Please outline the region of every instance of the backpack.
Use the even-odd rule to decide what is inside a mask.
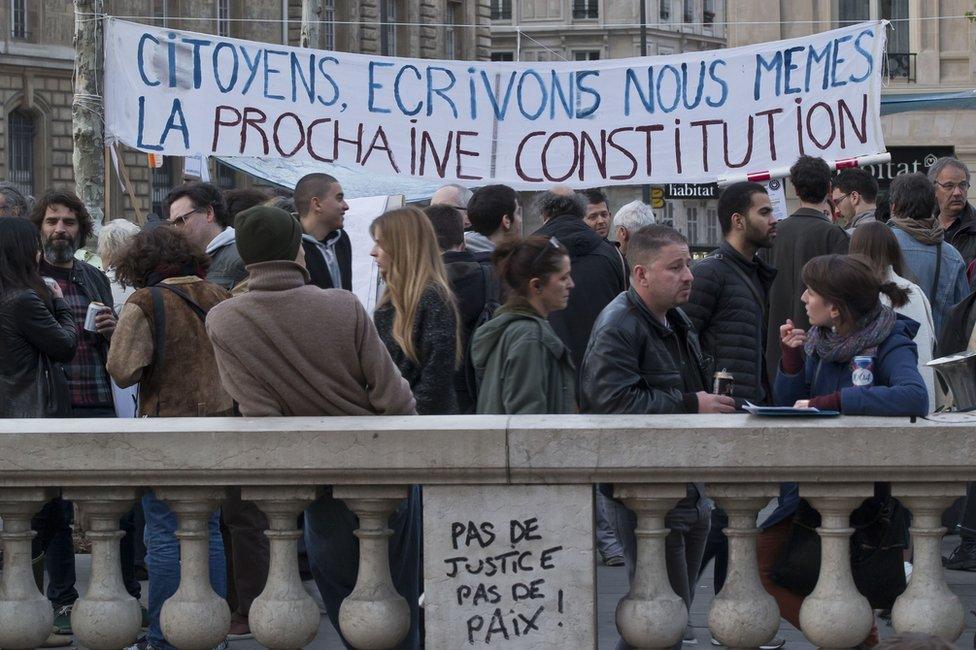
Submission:
[[[461,370],[463,374],[465,386],[473,404],[477,404],[477,397],[478,389],[481,383],[483,373],[479,373],[474,367],[471,357],[471,348],[473,336],[479,327],[490,320],[501,303],[501,289],[500,284],[490,265],[483,263],[479,263],[485,290],[485,302],[480,313],[473,323],[470,334],[466,342],[462,360]]]

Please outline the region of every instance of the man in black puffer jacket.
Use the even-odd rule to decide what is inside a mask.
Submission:
[[[535,203],[545,224],[533,234],[556,238],[570,253],[571,273],[574,284],[566,309],[552,313],[548,319],[558,336],[569,349],[578,375],[594,323],[598,315],[613,299],[627,288],[620,256],[615,247],[587,226],[584,221],[585,205],[581,196],[567,188],[557,187],[540,195]]]
[[[756,256],[757,250],[772,247],[776,232],[776,221],[766,190],[759,183],[741,182],[729,186],[723,191],[718,204],[718,217],[725,241],[707,257],[693,266],[694,279],[691,296],[684,310],[698,333],[704,352],[714,358],[715,370],[726,370],[734,376],[733,396],[740,407],[743,399],[759,404],[767,401],[770,394],[764,359],[768,312],[768,292],[777,272]]]

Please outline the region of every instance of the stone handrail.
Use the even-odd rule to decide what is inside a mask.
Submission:
[[[684,482],[706,481],[710,495],[729,513],[730,564],[727,584],[714,601],[708,622],[713,634],[729,648],[755,648],[776,633],[779,617],[775,604],[759,584],[755,541],[757,512],[777,493],[779,481],[794,481],[823,517],[821,578],[800,612],[803,633],[819,647],[846,648],[861,642],[871,625],[871,608],[854,586],[848,559],[848,514],[873,491],[872,481],[892,481],[892,491],[913,513],[914,572],[911,582],[892,610],[895,630],[931,632],[953,640],[962,632],[963,606],[946,586],[939,555],[940,513],[976,476],[976,431],[971,424],[908,418],[766,419],[737,416],[512,416],[311,418],[199,418],[116,420],[0,420],[0,515],[3,519],[4,570],[0,587],[0,648],[35,648],[50,631],[51,609],[34,584],[30,568],[30,516],[59,489],[78,505],[93,544],[91,585],[74,609],[72,621],[77,640],[94,650],[124,647],[138,634],[139,608],[123,587],[119,565],[117,521],[144,487],[153,487],[177,514],[182,558],[180,589],[164,606],[161,618],[165,635],[176,647],[205,650],[224,637],[230,620],[226,604],[210,588],[207,576],[207,515],[222,501],[226,486],[241,486],[243,499],[254,500],[268,517],[272,560],[267,587],[253,605],[250,620],[256,639],[271,648],[299,648],[313,638],[319,613],[301,588],[296,561],[296,517],[326,483],[360,517],[360,579],[338,614],[344,635],[356,648],[391,648],[406,631],[407,607],[392,587],[386,558],[386,519],[411,484],[562,484],[615,483],[616,494],[637,514],[638,563],[632,589],[617,608],[617,627],[634,647],[667,648],[679,639],[687,618],[664,573],[664,515],[684,493]]]

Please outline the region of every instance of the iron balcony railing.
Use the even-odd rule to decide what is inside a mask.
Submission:
[[[916,83],[916,53],[897,53],[887,52],[887,61],[888,73],[891,79],[902,79],[909,83]]]

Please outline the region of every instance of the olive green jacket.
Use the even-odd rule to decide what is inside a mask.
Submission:
[[[556,414],[577,412],[574,367],[568,350],[553,330],[548,321],[540,316],[526,302],[515,300],[499,308],[494,317],[478,329],[473,336],[471,351],[473,365],[479,379],[477,410],[478,414]]]

